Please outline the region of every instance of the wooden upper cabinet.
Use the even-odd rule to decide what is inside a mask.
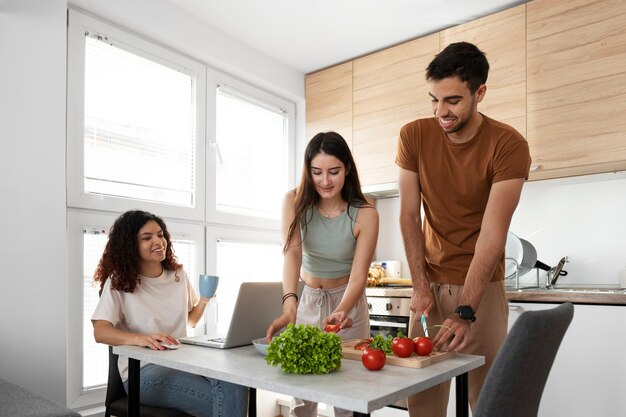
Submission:
[[[323,131],[335,131],[343,136],[349,145],[352,146],[352,96],[353,92],[352,77],[352,61],[307,75],[305,79],[306,111],[306,128],[307,142],[316,134]]]
[[[425,77],[425,68],[439,50],[439,35],[435,34],[421,38],[357,59],[353,61],[353,153],[359,172],[362,185],[372,185],[397,181],[398,173],[395,163],[398,136],[402,126],[414,119],[431,116],[432,112]]]
[[[534,164],[540,165],[539,169],[530,175],[533,179],[561,177],[626,169],[626,118],[624,114],[626,105],[626,2],[619,0],[610,1],[574,0],[567,1],[553,0],[534,0],[527,3],[528,105],[528,135]]]
[[[441,50],[453,42],[467,41],[475,44],[485,53],[490,65],[490,69],[487,84],[487,92],[484,99],[478,106],[480,112],[492,118],[510,125],[526,138],[526,15],[525,5],[521,5],[444,30],[440,32]]]

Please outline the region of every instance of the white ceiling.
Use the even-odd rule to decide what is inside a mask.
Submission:
[[[525,2],[525,0],[165,0],[180,9],[196,17],[233,38],[284,64],[304,73],[309,73],[378,50]]]

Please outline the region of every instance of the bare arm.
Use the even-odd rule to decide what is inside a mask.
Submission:
[[[430,288],[425,268],[425,238],[422,230],[421,207],[421,189],[418,174],[410,170],[400,169],[399,181],[400,203],[400,224],[406,255],[410,270],[413,288],[413,293],[410,308],[418,319],[422,315],[422,311],[427,317],[430,310],[434,305],[434,297]]]
[[[211,300],[205,297],[201,297],[199,301],[188,314],[188,318],[187,321],[189,326],[195,327],[202,317],[206,308],[206,307]]]
[[[361,297],[367,284],[367,274],[374,255],[375,248],[377,243],[379,228],[379,216],[377,210],[372,207],[364,207],[359,209],[354,230],[355,236],[357,242],[350,275],[347,287],[339,304],[330,316],[324,319],[323,324],[338,321],[341,327],[349,327],[351,323],[347,322],[348,314],[357,303]]]
[[[168,344],[178,344],[177,340],[167,333],[157,332],[150,334],[132,333],[123,331],[114,327],[111,322],[104,320],[92,320],[94,331],[94,335],[96,342],[115,346],[120,345],[131,345],[144,347],[148,347],[154,350],[164,350],[160,343],[161,342]]]
[[[480,304],[482,298],[505,248],[506,237],[514,211],[518,204],[524,182],[524,179],[513,179],[496,183],[492,186],[482,223],[473,258],[467,273],[464,288],[459,301],[459,305],[469,305],[476,311]],[[470,323],[462,319],[455,313],[445,320],[443,324],[451,328],[452,332],[440,332],[435,340],[435,345],[443,345],[454,334],[454,339],[448,344],[448,350],[461,350],[471,341]]]
[[[288,250],[284,255],[283,270],[283,294],[293,293],[297,293],[299,279],[302,260],[302,256],[301,235],[299,227],[297,227],[290,242]],[[269,339],[278,331],[290,323],[295,323],[297,311],[297,302],[295,297],[287,297],[283,303],[283,311],[282,315],[275,319],[267,330],[266,337]],[[289,227],[295,216],[295,192],[289,191],[285,196],[283,201],[282,218],[282,234],[283,242],[287,241]]]

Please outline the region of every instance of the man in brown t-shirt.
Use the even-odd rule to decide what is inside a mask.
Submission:
[[[485,96],[489,65],[484,54],[473,44],[462,42],[450,45],[440,52],[429,65],[426,72],[434,117],[410,122],[401,129],[396,160],[399,167],[400,223],[413,284],[411,338],[421,333],[421,327],[413,325],[424,312],[430,325],[443,324],[433,339],[436,348],[486,356],[486,365],[470,372],[469,379],[470,404],[473,410],[486,374],[507,333],[508,307],[504,284],[504,250],[508,228],[529,171],[531,161],[527,142],[517,131],[478,112],[477,106]],[[414,417],[446,416],[450,382],[448,382],[408,398],[409,416]]]

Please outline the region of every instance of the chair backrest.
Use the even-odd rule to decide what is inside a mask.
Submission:
[[[573,317],[574,307],[571,303],[565,303],[555,308],[537,311],[528,311],[521,314],[511,329],[494,361],[481,390],[473,416],[477,417],[530,417],[537,416],[540,402],[547,379],[559,347],[567,329]]]
[[[128,413],[128,401],[127,394],[125,390],[119,373],[118,364],[118,355],[113,353],[112,346],[109,346],[109,358],[108,381],[107,390],[105,400],[105,416],[127,417]],[[140,405],[140,415],[143,417],[192,417],[182,411],[166,408],[151,407],[144,405]]]

